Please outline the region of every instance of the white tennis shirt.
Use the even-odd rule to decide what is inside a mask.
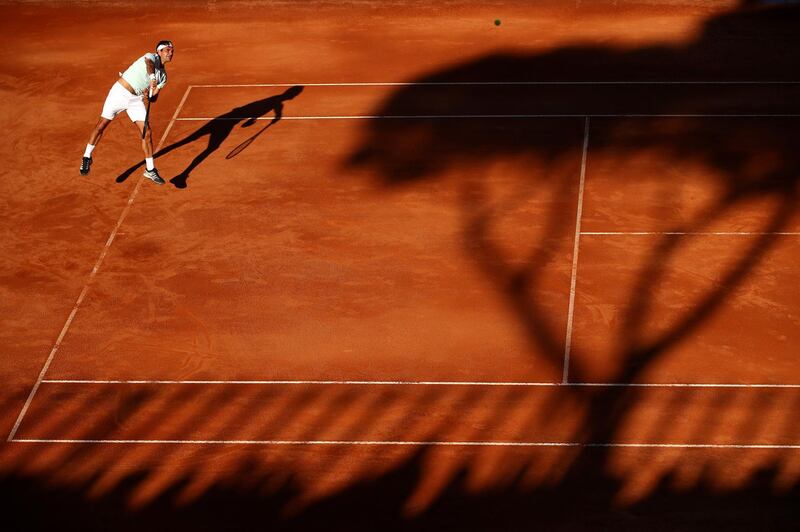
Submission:
[[[142,95],[150,86],[145,59],[148,59],[154,63],[157,86],[159,89],[163,88],[167,81],[167,74],[159,56],[154,53],[146,53],[130,65],[126,71],[122,73],[121,77],[133,88],[137,95]]]

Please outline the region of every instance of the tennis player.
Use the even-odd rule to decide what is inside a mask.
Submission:
[[[111,88],[104,103],[100,119],[91,134],[82,159],[80,174],[85,176],[89,173],[92,162],[92,153],[107,127],[119,112],[126,111],[131,121],[136,124],[142,137],[142,148],[144,152],[146,168],[143,175],[157,184],[165,183],[154,166],[151,128],[147,127],[145,135],[145,123],[149,104],[156,101],[159,92],[167,82],[165,64],[173,60],[174,47],[171,41],[163,40],[158,42],[155,53],[147,53],[132,63]]]

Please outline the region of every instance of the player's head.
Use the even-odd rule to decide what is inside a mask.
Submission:
[[[302,93],[304,86],[293,86],[286,90],[280,97],[283,100],[288,100],[292,99]]]
[[[156,46],[156,52],[161,59],[162,63],[168,62],[172,60],[174,52],[174,46],[171,40],[160,40]]]

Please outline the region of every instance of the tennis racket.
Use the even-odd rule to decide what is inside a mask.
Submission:
[[[142,134],[142,138],[144,141],[146,134],[149,124],[149,119],[150,107],[152,95],[152,87],[149,91],[149,95],[146,108],[146,112]]]
[[[247,139],[239,145],[232,150],[225,158],[230,159],[234,157],[240,153],[246,148],[262,133],[272,125],[275,121],[270,121],[265,127],[260,130],[254,135]]]

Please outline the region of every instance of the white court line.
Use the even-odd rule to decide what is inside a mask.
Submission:
[[[579,249],[585,182],[586,167],[588,152],[589,131],[590,119],[587,115],[585,119],[584,139],[583,144],[576,219],[570,289],[566,334],[565,335],[565,345],[562,383],[568,383],[570,355],[573,326],[574,308],[576,291],[577,273]]]
[[[800,384],[736,383],[599,383],[565,382],[513,382],[471,381],[378,381],[356,380],[162,380],[113,380],[81,379],[44,379],[42,384],[77,384],[100,385],[116,384],[171,385],[323,385],[394,386],[476,386],[499,387],[582,387],[681,388],[723,388],[800,389]]]
[[[800,84],[800,81],[755,80],[705,81],[677,81],[657,80],[645,81],[619,80],[617,81],[526,81],[440,82],[355,82],[333,83],[294,83],[230,84],[211,84],[193,85],[197,88],[235,88],[258,87],[290,87],[294,86],[313,87],[343,87],[366,86],[383,86],[387,87],[404,86],[507,86],[564,85],[688,85],[789,85]]]
[[[307,116],[282,116],[281,120],[295,121],[306,120],[374,120],[378,119],[397,120],[444,119],[520,119],[543,118],[583,118],[587,117],[596,118],[799,118],[800,114],[665,114],[594,114],[581,113],[577,114],[505,114],[483,115],[329,115]],[[273,120],[273,117],[182,117],[176,121],[208,121]]]
[[[102,263],[119,231],[120,227],[128,214],[141,186],[144,177],[141,175],[128,199],[127,203],[109,236],[76,301],[56,341],[51,350],[25,403],[6,441],[12,441],[19,428],[21,423],[29,408],[33,399],[42,383],[45,375],[55,356],[76,315],[79,308],[88,292],[89,287],[100,268]],[[190,85],[186,90],[181,101],[176,109],[155,150],[158,151],[162,145],[187,98],[192,87]]]
[[[359,440],[178,440],[144,439],[43,439],[24,438],[12,441],[22,443],[58,443],[81,444],[182,444],[205,445],[280,445],[306,446],[317,445],[352,446],[433,446],[532,447],[568,447],[591,448],[666,448],[701,449],[800,449],[800,444],[702,444],[680,443],[603,443],[557,442],[505,441],[401,441]]]
[[[795,236],[800,236],[800,232],[736,232],[730,231],[708,232],[677,232],[669,231],[657,232],[659,231],[649,232],[644,231],[638,232],[597,232],[587,231],[581,233],[581,235],[594,236],[631,236],[640,235],[677,235],[700,236],[759,236],[772,235]]]

